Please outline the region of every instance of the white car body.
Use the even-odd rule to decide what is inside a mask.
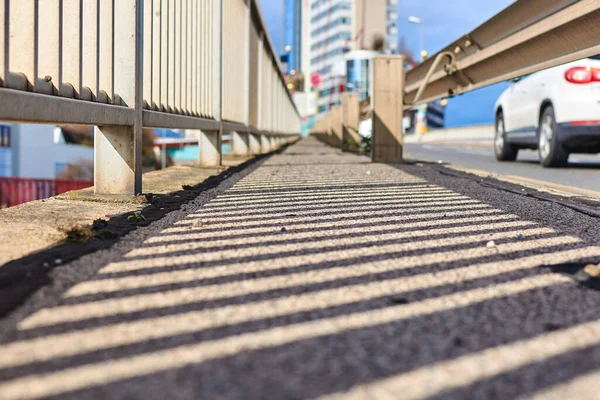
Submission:
[[[539,139],[541,116],[547,107],[552,106],[557,132],[560,136],[561,145],[564,144],[567,157],[569,153],[586,152],[594,153],[600,151],[600,78],[588,83],[573,83],[567,80],[566,73],[578,67],[592,71],[600,70],[600,57],[596,56],[552,68],[529,75],[515,81],[501,95],[495,104],[495,116],[502,115],[505,141],[516,149],[525,148],[536,149],[541,145]]]

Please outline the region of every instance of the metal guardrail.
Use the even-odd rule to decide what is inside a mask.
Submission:
[[[236,131],[242,139],[248,152],[267,152],[300,133],[300,118],[286,86],[257,1],[251,0],[0,0],[0,120],[35,123],[66,123],[96,125],[95,142],[95,190],[100,193],[141,194],[141,128],[146,127],[199,130],[202,163],[210,165],[220,164],[220,138],[223,131]]]
[[[576,60],[595,55],[600,54],[600,0],[519,0],[471,32],[461,37],[423,63],[406,73],[405,102],[406,106],[430,102],[437,99],[456,95]],[[429,72],[430,80],[426,79]],[[435,66],[437,60],[439,65]]]
[[[573,61],[600,54],[600,0],[517,0],[511,5],[471,32],[462,36],[424,62],[408,72],[404,72],[404,58],[384,56],[375,58],[373,62],[373,99],[372,161],[402,162],[402,114],[404,110],[439,99],[454,96],[497,83]],[[338,147],[343,140],[332,112],[316,124],[311,133]]]

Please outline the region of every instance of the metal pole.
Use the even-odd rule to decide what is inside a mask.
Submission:
[[[422,24],[419,24],[418,26],[420,41],[420,53],[422,61],[423,61],[422,52],[423,54],[424,46],[424,40]]]

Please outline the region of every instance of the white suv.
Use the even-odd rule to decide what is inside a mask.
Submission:
[[[495,105],[496,135],[494,145],[496,157],[499,161],[515,161],[519,148],[538,149],[541,164],[546,167],[563,166],[567,164],[569,153],[600,153],[600,55],[590,58],[552,68],[517,79],[502,93]]]

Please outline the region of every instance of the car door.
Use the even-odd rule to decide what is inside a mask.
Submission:
[[[535,139],[536,133],[536,124],[534,114],[537,114],[536,109],[539,105],[537,99],[539,95],[537,87],[539,84],[539,78],[538,74],[533,74],[522,78],[517,82],[513,84],[513,92],[510,110],[511,114],[510,118],[512,123],[507,128],[507,132],[511,141],[520,142],[528,142]]]

